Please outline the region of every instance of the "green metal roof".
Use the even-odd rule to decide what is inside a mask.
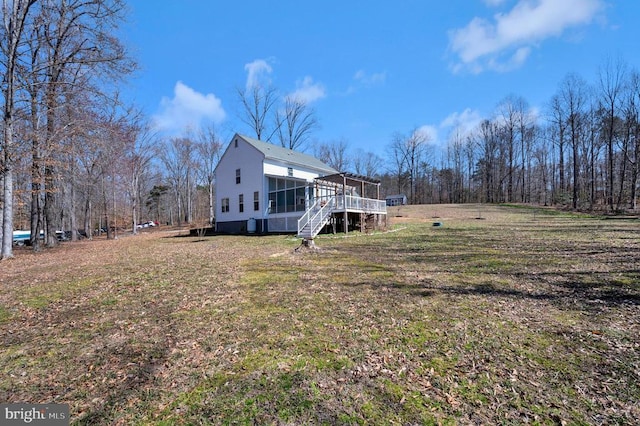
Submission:
[[[262,153],[266,159],[274,160],[311,168],[323,173],[331,174],[339,172],[338,171],[325,164],[325,163],[312,156],[279,146],[238,134],[235,136],[241,138]]]

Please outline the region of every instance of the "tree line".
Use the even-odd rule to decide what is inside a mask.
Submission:
[[[129,56],[124,45],[114,35],[126,14],[125,3],[119,0],[5,0],[1,3],[0,52],[0,72],[2,76],[2,139],[0,147],[2,240],[1,258],[12,257],[12,234],[15,214],[25,206],[28,213],[25,221],[32,233],[31,244],[39,250],[41,230],[45,237],[45,244],[54,245],[61,214],[69,215],[72,229],[78,229],[75,212],[80,208],[74,204],[80,199],[75,191],[88,192],[96,190],[91,179],[74,185],[68,178],[78,167],[93,167],[75,160],[85,153],[88,146],[101,146],[91,149],[96,156],[106,156],[116,148],[108,142],[132,137],[122,125],[117,92],[118,83],[135,69],[135,62]],[[106,181],[115,179],[115,169],[102,175],[102,190],[107,190]],[[90,178],[94,179],[98,174],[93,168]]]
[[[640,149],[640,72],[620,60],[607,59],[599,68],[596,81],[587,82],[578,73],[569,73],[559,82],[557,90],[540,110],[532,108],[522,96],[508,95],[498,103],[492,114],[471,128],[455,127],[451,132],[444,148],[435,145],[429,133],[420,128],[394,133],[386,147],[384,157],[362,150],[350,151],[348,141],[315,142],[312,148],[314,155],[336,169],[374,177],[382,181],[382,195],[405,194],[411,204],[434,203],[489,203],[510,202],[558,205],[578,210],[597,210],[611,213],[637,210]]]
[[[388,170],[382,175],[387,186],[407,195],[411,203],[515,202],[565,206],[578,210],[597,210],[614,213],[637,209],[640,145],[640,73],[620,61],[607,60],[599,69],[597,81],[589,83],[578,74],[570,73],[559,84],[557,90],[541,111],[535,111],[521,96],[509,95],[499,102],[491,118],[484,119],[472,129],[455,128],[450,135],[445,151],[438,155],[430,144],[429,135],[416,128],[407,134],[395,134],[388,148]]]

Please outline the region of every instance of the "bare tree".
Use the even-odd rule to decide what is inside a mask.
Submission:
[[[580,145],[584,122],[585,109],[587,101],[587,96],[586,83],[578,74],[569,74],[562,82],[560,88],[560,98],[564,105],[564,108],[567,114],[567,129],[569,132],[569,140],[572,151],[572,200],[573,208],[577,209],[579,203],[581,162],[580,159]]]
[[[480,157],[478,166],[481,183],[481,187],[484,193],[482,201],[492,203],[498,201],[498,169],[496,164],[498,161],[498,146],[497,127],[495,123],[489,120],[484,120],[480,123],[477,137],[477,141],[480,151]]]
[[[82,130],[77,137],[77,142],[74,146],[73,157],[77,164],[77,175],[76,186],[82,208],[83,218],[83,229],[87,238],[91,239],[93,234],[93,226],[92,221],[95,208],[98,204],[98,191],[102,177],[103,163],[108,162],[109,140],[107,126],[109,119],[100,115],[95,111],[85,111]]]
[[[392,137],[391,143],[387,146],[388,158],[390,158],[389,170],[395,181],[397,193],[401,194],[405,193],[407,178],[407,164],[403,141],[404,137],[400,132],[396,132]]]
[[[530,170],[530,162],[532,154],[532,147],[535,131],[532,116],[528,104],[524,98],[518,96],[514,98],[514,104],[516,112],[517,129],[520,145],[519,149],[520,161],[519,175],[520,197],[520,202],[528,202],[530,198],[530,184],[527,178],[528,171]]]
[[[553,129],[551,133],[554,137],[553,140],[558,149],[558,186],[560,195],[564,194],[567,189],[565,177],[565,153],[566,141],[567,115],[560,94],[557,93],[552,97],[549,108],[549,115]]]
[[[81,89],[94,91],[97,86],[91,84],[91,79],[118,79],[132,71],[135,66],[128,56],[122,44],[114,35],[119,23],[124,19],[125,3],[121,0],[76,0],[48,3],[42,8],[43,42],[46,55],[43,67],[46,71],[44,100],[46,112],[46,132],[45,143],[51,152],[56,151],[52,148],[62,136],[59,127],[57,112],[65,91]],[[55,245],[55,199],[57,192],[55,187],[56,165],[55,161],[46,161],[44,167],[45,197],[44,211],[46,227],[47,246]]]
[[[536,198],[537,202],[547,206],[548,204],[549,187],[550,161],[551,154],[553,150],[550,142],[551,136],[547,135],[553,131],[549,127],[541,132],[542,136],[539,140],[540,142],[533,152],[534,165],[531,173],[535,176],[534,182],[536,186]]]
[[[164,143],[158,145],[157,154],[165,168],[167,173],[167,177],[174,195],[174,200],[176,211],[177,222],[180,226],[183,220],[190,224],[192,217],[192,205],[195,163],[195,155],[196,145],[192,139],[188,137],[174,137]]]
[[[476,164],[477,156],[477,147],[476,138],[471,134],[467,134],[465,141],[464,150],[464,154],[466,158],[467,170],[467,191],[469,195],[469,201],[473,201],[473,195],[474,193],[472,185],[473,185],[473,171]]]
[[[77,241],[78,237],[77,211],[76,200],[77,202],[76,192],[78,188],[78,172],[79,166],[76,158],[77,146],[81,139],[82,134],[86,128],[83,117],[78,116],[78,110],[75,106],[75,102],[82,98],[75,98],[69,99],[63,104],[63,119],[68,122],[70,127],[66,133],[66,137],[62,140],[60,145],[61,157],[62,162],[61,167],[63,199],[61,211],[63,216],[66,216],[68,227],[65,228],[64,217],[61,217],[62,227],[58,228],[63,231],[68,228],[72,241]],[[40,196],[37,194],[32,194],[32,201],[35,196]],[[40,221],[38,220],[37,225],[40,230]],[[32,165],[38,162],[32,161]]]
[[[144,122],[139,115],[134,113],[131,118],[131,122],[127,125],[122,155],[124,166],[124,173],[128,181],[128,190],[131,203],[131,214],[132,232],[136,235],[142,200],[142,179],[147,172],[151,164],[153,157],[153,149],[157,141],[157,135],[148,123]]]
[[[427,134],[419,129],[414,129],[407,136],[397,132],[393,137],[391,144],[389,148],[395,165],[399,183],[405,173],[409,182],[409,190],[410,194],[409,201],[412,204],[416,202],[416,182],[420,167],[424,167],[424,157],[426,153],[427,143],[430,140]],[[399,184],[399,191],[401,187]]]
[[[352,162],[355,173],[366,176],[371,177],[377,176],[381,174],[384,162],[382,158],[373,152],[357,149],[353,157]]]
[[[500,123],[502,127],[501,135],[503,136],[504,147],[506,151],[507,166],[507,201],[510,202],[514,201],[514,188],[515,168],[516,146],[516,139],[518,128],[519,113],[517,105],[518,101],[514,95],[510,95],[501,102],[498,107],[498,112],[500,116]]]
[[[451,171],[451,189],[449,194],[451,202],[458,203],[464,202],[464,165],[465,157],[464,153],[465,143],[465,138],[460,128],[456,128],[450,137],[447,149],[447,157],[448,167]]]
[[[206,185],[208,193],[208,224],[213,227],[215,220],[215,170],[222,154],[222,143],[215,127],[211,126],[202,129],[198,135],[196,149],[197,150],[199,174]]]
[[[44,122],[42,93],[43,93],[42,75],[44,72],[41,65],[44,61],[42,52],[43,28],[38,25],[34,25],[29,28],[31,34],[27,39],[30,55],[30,72],[23,73],[19,76],[23,85],[25,86],[29,103],[29,120],[31,125],[28,137],[31,142],[31,201],[30,224],[31,233],[30,243],[35,252],[40,250],[40,232],[43,228],[43,218],[44,188],[42,164],[44,131],[42,123]]]
[[[281,146],[294,150],[304,151],[304,148],[313,130],[318,127],[318,122],[315,115],[315,112],[304,100],[290,96],[284,98],[284,106],[282,110],[276,110],[276,126]]]
[[[101,132],[98,134],[101,139],[100,147],[99,172],[102,208],[102,211],[108,239],[116,239],[119,222],[117,203],[118,203],[118,194],[123,192],[120,170],[123,168],[120,153],[124,151],[125,143],[129,132],[128,125],[122,116],[113,116],[101,125]]]
[[[2,245],[0,255],[0,260],[13,257],[12,245],[13,241],[13,176],[14,126],[16,93],[17,89],[16,84],[22,52],[20,48],[24,41],[23,37],[26,32],[26,27],[30,24],[29,17],[36,0],[2,0],[2,26],[0,30],[0,61],[2,73],[2,91],[4,99],[3,118],[3,138],[1,148],[2,153],[1,164],[3,205],[2,218]]]
[[[598,183],[598,170],[601,158],[601,152],[603,144],[603,138],[602,133],[603,127],[600,119],[602,111],[597,106],[594,98],[592,98],[585,112],[584,119],[584,126],[583,130],[584,134],[583,141],[585,162],[584,160],[585,173],[589,194],[589,203],[590,209],[594,209],[597,199],[597,191],[598,187],[605,187],[606,183]]]
[[[605,119],[605,134],[607,150],[608,180],[608,196],[607,203],[611,211],[614,211],[614,150],[615,130],[616,112],[618,109],[626,73],[626,65],[622,62],[618,60],[615,64],[609,57],[599,71],[599,82],[600,96],[603,107],[606,112]]]
[[[625,102],[624,112],[625,118],[625,125],[632,146],[627,157],[631,167],[630,190],[630,206],[634,211],[637,210],[637,199],[638,183],[640,176],[640,74],[637,70],[633,70],[630,75],[629,80],[629,85]]]
[[[269,87],[264,87],[258,84],[255,84],[245,89],[237,89],[237,94],[242,106],[242,112],[239,116],[242,122],[246,124],[254,132],[257,139],[261,140],[270,141],[275,130],[269,134],[267,134],[268,117],[277,101],[277,93],[275,88]]]
[[[134,64],[127,56],[124,48],[115,36],[117,27],[124,17],[125,5],[123,0],[67,0],[63,1],[25,0],[7,1],[3,3],[3,42],[2,63],[8,65],[6,70],[12,77],[4,80],[13,88],[17,78],[20,82],[24,99],[28,100],[31,128],[25,139],[31,142],[32,179],[31,226],[34,248],[38,248],[38,237],[41,227],[46,227],[47,245],[56,245],[55,230],[67,210],[72,209],[74,187],[68,180],[63,184],[60,178],[70,171],[65,169],[79,124],[73,121],[80,115],[79,110],[88,106],[85,102],[75,102],[87,93],[104,94],[109,82],[119,80],[134,68]],[[20,60],[9,54],[14,40],[20,44]],[[16,92],[10,95],[11,101],[5,107],[12,108]],[[19,12],[20,18],[16,22],[10,11]],[[67,191],[64,199],[57,199],[63,190]],[[12,209],[7,209],[4,213],[10,215]]]
[[[315,156],[322,161],[334,169],[342,172],[347,170],[349,167],[349,161],[347,153],[348,145],[346,139],[340,139],[340,140],[328,143],[322,143],[316,146],[315,151]]]

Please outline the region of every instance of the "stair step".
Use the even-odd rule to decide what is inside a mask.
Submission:
[[[312,238],[316,236],[319,232],[328,222],[331,216],[332,211],[335,203],[334,203],[333,199],[328,202],[333,203],[329,206],[326,206],[321,217],[320,218],[320,222],[314,222],[320,227],[312,227],[311,219],[311,215],[307,215],[308,221],[298,232],[297,236],[305,238]],[[309,209],[307,213],[311,213],[312,212],[316,213],[322,209],[318,207],[317,200],[315,204]]]

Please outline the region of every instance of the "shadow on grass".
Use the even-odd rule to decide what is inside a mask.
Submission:
[[[489,283],[473,285],[432,285],[414,286],[409,291],[412,295],[426,297],[432,296],[438,293],[462,296],[472,295],[477,296],[485,296],[493,298],[527,299],[536,300],[545,300],[556,304],[560,307],[566,307],[580,305],[585,309],[606,306],[613,307],[623,305],[640,305],[640,295],[620,288],[614,288],[607,286],[590,285],[586,287],[578,281],[568,280],[559,284],[555,284],[556,288],[550,288],[546,291],[532,291],[520,290],[515,288],[497,287]]]
[[[609,225],[599,220],[570,218],[547,222],[502,222],[489,226],[478,227],[471,225],[434,231],[424,226],[376,240],[374,244],[365,240],[335,246],[340,258],[357,258],[370,264],[378,263],[393,270],[388,274],[395,276],[389,283],[379,282],[371,285],[393,289],[401,289],[414,295],[428,297],[438,293],[521,299],[546,300],[562,305],[568,303],[574,306],[581,304],[588,308],[600,306],[640,305],[640,246],[634,242],[639,234],[637,229]],[[427,277],[440,277],[432,283]],[[634,243],[626,243],[630,238]]]
[[[53,324],[62,336],[73,336],[78,333],[77,324],[93,324],[96,328],[92,330],[83,330],[77,343],[79,351],[73,358],[74,362],[68,365],[68,373],[74,377],[58,390],[43,388],[42,392],[59,392],[60,401],[84,401],[83,406],[73,409],[73,423],[86,425],[116,423],[115,416],[134,401],[136,405],[153,403],[154,382],[158,368],[168,361],[170,352],[175,346],[170,336],[175,335],[171,318],[175,308],[172,302],[149,300],[138,300],[131,304],[117,305],[107,310],[83,303],[67,308],[49,307],[42,312],[43,319],[49,324]],[[35,336],[42,328],[40,324],[33,324],[32,331]],[[96,318],[98,312],[111,318],[102,323],[105,318]],[[44,394],[34,398],[49,398]],[[21,342],[11,342],[15,345]]]
[[[381,259],[380,268],[387,268],[390,275],[395,275],[397,279],[379,279],[367,280],[366,274],[347,285],[360,286],[365,285],[387,291],[399,291],[421,297],[432,297],[438,294],[445,294],[457,296],[482,296],[490,298],[500,298],[544,300],[554,304],[561,308],[566,307],[597,310],[603,307],[630,306],[640,306],[640,272],[635,269],[629,269],[625,261],[617,258],[617,253],[608,253],[608,259],[602,263],[613,267],[611,272],[596,272],[588,270],[564,272],[561,265],[551,265],[548,271],[525,272],[521,271],[532,265],[535,253],[531,253],[521,262],[510,260],[508,256],[495,256],[488,258],[484,254],[472,250],[467,253],[448,255],[418,253],[419,249],[410,248],[402,253],[374,253],[368,252],[368,259]],[[423,274],[440,276],[439,283],[418,276]],[[594,254],[599,255],[606,252],[595,249]],[[465,276],[474,283],[464,284]],[[634,259],[636,254],[630,254]]]
[[[564,281],[546,287],[545,291],[540,289],[529,291],[503,285],[497,286],[489,282],[470,285],[461,284],[453,285],[441,285],[435,284],[430,281],[423,281],[416,283],[407,283],[396,281],[361,281],[345,284],[349,287],[367,286],[374,289],[402,292],[419,297],[431,297],[441,294],[445,294],[457,296],[483,296],[491,298],[501,298],[543,300],[555,303],[561,307],[574,306],[579,303],[585,308],[601,306],[640,305],[640,294],[622,286],[586,284],[577,280],[575,276],[565,276]]]
[[[153,403],[153,394],[145,394],[144,388],[152,383],[157,367],[167,361],[170,348],[168,343],[164,342],[142,349],[135,349],[127,346],[108,351],[103,354],[111,360],[109,370],[125,371],[124,377],[108,388],[99,404],[76,420],[77,424],[89,425],[96,424],[104,424],[114,420],[113,415],[127,406],[127,401],[137,396],[146,403]]]

